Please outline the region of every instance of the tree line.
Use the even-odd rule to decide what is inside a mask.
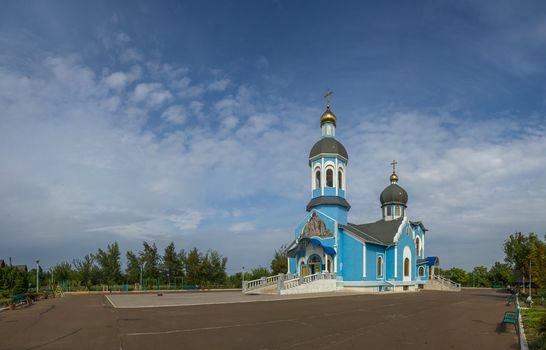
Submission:
[[[505,255],[504,262],[495,262],[493,266],[488,269],[484,266],[476,266],[472,271],[468,272],[463,269],[455,267],[445,270],[439,269],[439,274],[466,287],[482,287],[513,286],[522,284],[524,280],[527,286],[530,280],[534,289],[544,289],[546,286],[546,235],[544,241],[534,233],[525,234],[518,232],[511,235],[504,241],[503,248]]]

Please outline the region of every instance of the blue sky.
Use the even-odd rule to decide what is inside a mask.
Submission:
[[[116,239],[124,250],[140,248],[142,240],[154,241],[161,249],[173,239],[178,248],[216,249],[228,257],[230,274],[244,266],[267,266],[275,249],[293,239],[293,229],[304,216],[310,193],[307,151],[320,136],[318,121],[324,107],[323,91],[333,89],[332,108],[338,117],[337,138],[346,145],[350,158],[347,180],[351,222],[361,223],[379,219],[379,193],[387,185],[391,159],[398,159],[400,184],[409,191],[409,217],[422,220],[429,229],[426,254],[439,255],[444,267],[486,265],[502,259],[502,240],[515,231],[544,233],[546,196],[546,116],[546,4],[537,2],[368,2],[219,1],[179,2],[11,2],[6,2],[0,16],[0,201],[0,257],[29,264],[39,257],[46,266],[82,256]]]

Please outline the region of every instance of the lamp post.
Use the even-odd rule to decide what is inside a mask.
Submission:
[[[40,292],[39,291],[39,260],[36,260],[37,269],[36,274],[36,293]]]
[[[140,290],[142,290],[143,282],[143,271],[144,267],[146,264],[146,262],[144,262],[141,264],[140,279]]]
[[[529,267],[529,301],[532,301],[532,296],[531,298],[532,292],[532,278],[531,271],[532,263],[530,258]]]
[[[244,280],[245,282],[244,277],[244,273],[245,273],[244,269],[245,269],[243,265],[242,268],[242,284],[244,287]]]

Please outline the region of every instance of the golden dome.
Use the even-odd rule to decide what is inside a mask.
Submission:
[[[321,126],[325,123],[330,123],[334,124],[335,127],[336,125],[336,116],[331,111],[329,106],[327,106],[327,108],[325,112],[322,115],[320,119]]]
[[[394,172],[393,174],[391,174],[390,179],[391,183],[392,181],[393,183],[398,181],[398,177]]]

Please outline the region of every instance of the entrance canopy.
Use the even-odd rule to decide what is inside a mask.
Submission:
[[[287,256],[291,258],[296,258],[299,252],[304,252],[309,244],[315,247],[322,247],[324,252],[332,257],[336,255],[334,248],[327,245],[323,245],[320,239],[313,237],[309,238],[304,238],[300,239],[297,245],[287,251]]]
[[[439,258],[435,256],[431,256],[433,257],[426,257],[425,259],[427,263],[427,266],[439,266]]]

